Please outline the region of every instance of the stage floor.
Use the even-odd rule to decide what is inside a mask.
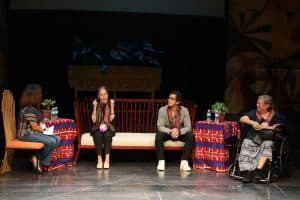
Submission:
[[[251,183],[247,184],[233,180],[224,173],[217,173],[213,171],[194,169],[191,173],[179,171],[179,161],[170,161],[166,163],[166,172],[156,172],[156,161],[130,161],[114,160],[109,170],[96,170],[96,160],[88,160],[80,159],[76,167],[69,167],[46,173],[40,174],[37,180],[32,170],[26,162],[14,167],[14,171],[0,176],[0,200],[13,200],[18,199],[27,200],[40,199],[75,200],[79,199],[90,200],[96,199],[98,200],[107,199],[111,200],[120,199],[124,199],[133,200],[137,199],[154,200],[174,200],[189,199],[202,200],[237,199],[248,200],[253,199],[257,200],[264,199],[280,200],[285,199],[300,199],[300,166],[294,163],[294,169],[291,177],[279,181],[268,185]]]

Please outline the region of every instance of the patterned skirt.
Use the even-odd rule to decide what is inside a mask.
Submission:
[[[240,171],[253,171],[256,169],[257,165],[258,162],[261,157],[264,157],[270,160],[272,160],[272,149],[273,141],[271,141],[267,140],[262,142],[260,146],[252,142],[252,140],[248,139],[244,139],[242,144],[240,153],[238,158]]]

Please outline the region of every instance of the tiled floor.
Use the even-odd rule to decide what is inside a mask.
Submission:
[[[133,200],[137,199],[154,200],[162,200],[169,199],[173,200],[182,199],[213,200],[226,199],[230,200],[235,199],[239,199],[248,200],[253,199],[257,200],[262,199],[300,199],[300,169],[296,166],[291,177],[283,179],[278,182],[267,185],[263,184],[244,184],[238,181],[231,180],[226,174],[212,171],[195,169],[190,173],[184,172],[180,172],[178,162],[174,161],[167,162],[166,171],[158,173],[156,170],[156,163],[153,161],[134,161],[126,162],[121,160],[112,162],[110,170],[96,170],[95,160],[80,160],[76,167],[70,167],[42,174],[36,179],[35,175],[27,165],[19,166],[15,166],[13,172],[0,176],[0,200],[11,200],[20,199],[24,200],[43,199],[73,200],[82,199],[86,200],[119,199],[124,199]]]

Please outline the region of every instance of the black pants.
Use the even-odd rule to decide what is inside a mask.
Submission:
[[[183,135],[181,135],[176,139],[175,140],[178,140],[185,142],[184,148],[183,150],[181,159],[184,160],[189,160],[191,157],[192,150],[194,146],[194,141],[195,141],[193,133],[190,132]],[[156,134],[155,141],[155,147],[158,161],[159,160],[165,160],[164,153],[164,142],[168,140],[173,140],[171,136],[167,134],[159,132]]]
[[[101,131],[96,131],[93,135],[94,145],[95,143],[96,151],[97,155],[102,155],[102,147],[104,144],[105,154],[110,154],[112,144],[112,140],[113,134],[111,132],[107,131],[103,133],[99,132]]]

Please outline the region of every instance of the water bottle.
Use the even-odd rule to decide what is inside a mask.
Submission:
[[[56,120],[58,117],[58,108],[57,107],[53,107],[51,111],[51,120]]]
[[[219,121],[219,114],[217,113],[214,114],[215,118],[215,122],[218,123]]]
[[[211,110],[209,109],[208,108],[206,116],[206,119],[209,123],[211,120]]]
[[[55,116],[54,114],[56,120],[58,117],[58,107],[55,107]]]

